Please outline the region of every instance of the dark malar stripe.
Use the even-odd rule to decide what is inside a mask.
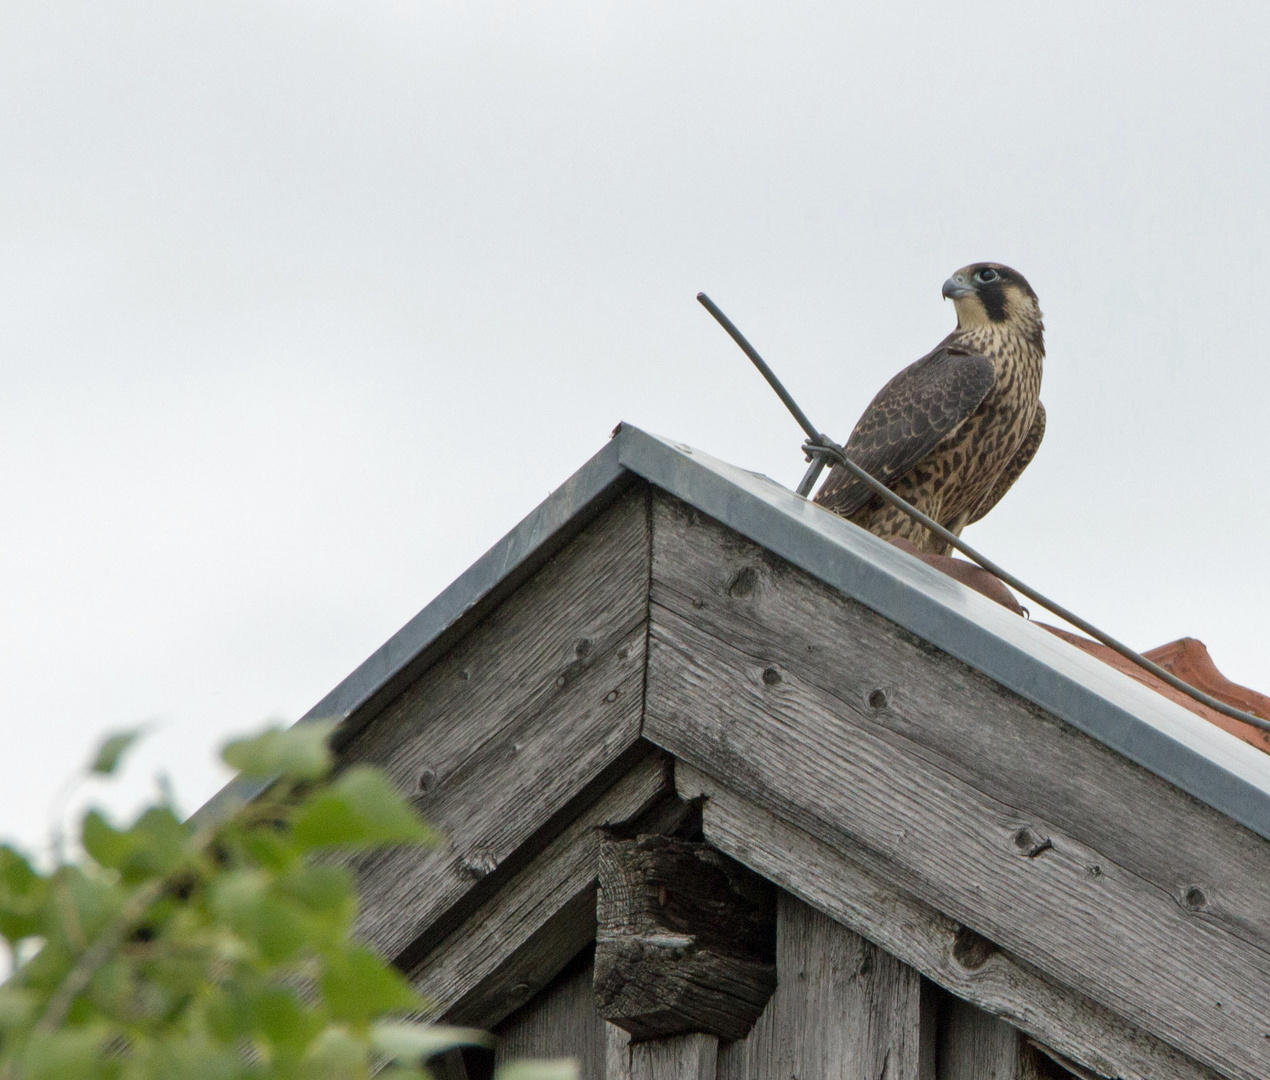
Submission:
[[[1006,300],[1004,290],[1000,281],[987,285],[980,285],[976,291],[990,320],[997,323],[1004,322],[1006,318]]]

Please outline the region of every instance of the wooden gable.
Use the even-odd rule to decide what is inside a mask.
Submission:
[[[1260,821],[1261,766],[1182,722],[1114,682],[1086,691],[1079,659],[1063,670],[1065,642],[1037,644],[1026,695],[987,660],[966,661],[997,634],[1030,638],[959,585],[914,577],[939,620],[915,633],[904,593],[884,605],[854,587],[857,553],[844,545],[835,574],[810,572],[798,546],[821,542],[798,534],[779,551],[727,523],[730,493],[700,498],[696,482],[670,483],[658,462],[618,467],[583,500],[586,510],[535,528],[537,547],[492,552],[511,568],[418,649],[348,697],[341,759],[381,765],[448,839],[440,849],[381,852],[357,865],[363,905],[358,932],[397,963],[435,1004],[435,1016],[498,1029],[502,1055],[576,1055],[588,1079],[687,1075],[747,1080],[853,1076],[906,1080],[1046,1076],[1258,1080],[1270,1072],[1270,842],[1244,823]],[[746,1036],[726,1026],[632,1041],[615,1024],[609,975],[597,1000],[592,950],[610,948],[615,928],[596,924],[600,846],[644,834],[700,843],[780,888],[775,919],[776,990]],[[692,954],[699,936],[681,926],[635,947],[661,958]],[[490,1063],[454,1056],[440,1069],[451,1080],[480,1080]],[[1235,778],[1207,799],[1211,776]]]

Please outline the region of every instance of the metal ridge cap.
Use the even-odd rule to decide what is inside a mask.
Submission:
[[[625,427],[620,444],[620,464],[946,652],[1266,838],[1270,839],[1270,756],[1206,720],[896,548],[762,476],[731,466],[689,446]]]

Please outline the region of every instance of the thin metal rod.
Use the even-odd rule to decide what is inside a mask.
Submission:
[[[770,385],[805,432],[810,440],[821,440],[824,436],[812,424],[772,370],[740,331],[705,293],[697,293],[697,300],[719,323],[754,364]]]
[[[697,298],[744,350],[809,436],[803,449],[816,460],[829,459],[841,465],[888,503],[900,510],[981,567],[1021,594],[1181,692],[1222,714],[1270,733],[1270,721],[1234,707],[1193,686],[1064,607],[1035,590],[966,543],[950,531],[910,504],[846,456],[842,447],[817,432],[776,376],[735,326],[702,292]],[[799,494],[806,496],[816,479],[810,468],[799,488]]]
[[[807,497],[815,485],[825,465],[825,459],[823,455],[813,455],[813,460],[796,489],[796,493],[803,497]]]

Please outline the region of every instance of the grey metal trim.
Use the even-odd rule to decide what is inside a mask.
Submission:
[[[1262,836],[1270,839],[1270,757],[1066,642],[1016,616],[972,590],[761,475],[735,468],[692,448],[622,425],[612,441],[302,718],[340,718],[343,739],[367,723],[386,702],[589,521],[629,481],[638,476],[681,499],[1069,723]],[[235,780],[195,814],[200,817],[257,794],[264,786]]]
[[[620,464],[972,667],[1259,834],[1270,839],[1270,756],[911,556],[762,476],[733,467],[694,449],[629,428],[622,432]]]
[[[524,581],[607,505],[635,477],[619,465],[619,434],[581,468],[297,721],[328,719],[340,721],[334,740],[341,746],[366,725],[393,696],[420,675],[436,657]],[[191,816],[195,823],[225,812],[261,794],[271,782],[236,777]]]

